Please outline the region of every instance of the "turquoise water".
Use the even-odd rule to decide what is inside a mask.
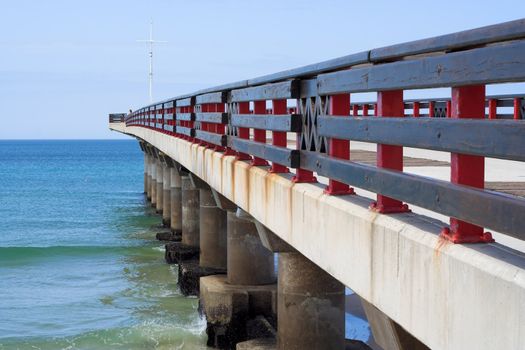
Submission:
[[[205,349],[205,322],[197,315],[198,300],[181,296],[176,285],[176,271],[164,263],[162,246],[153,238],[160,220],[147,205],[143,193],[143,158],[136,140],[122,141],[0,141],[0,349]]]

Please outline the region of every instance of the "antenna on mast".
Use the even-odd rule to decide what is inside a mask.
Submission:
[[[149,53],[149,102],[152,103],[153,101],[152,84],[153,86],[153,44],[158,43],[167,43],[167,41],[161,41],[153,40],[153,22],[151,19],[150,24],[150,33],[149,40],[137,40],[137,42],[142,42],[149,43],[150,48]]]

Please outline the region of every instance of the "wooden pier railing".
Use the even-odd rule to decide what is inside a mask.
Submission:
[[[127,115],[125,121],[127,126],[147,128],[208,147],[260,166],[271,165],[269,171],[280,173],[295,169],[294,182],[314,182],[316,174],[330,179],[326,192],[331,195],[353,194],[352,186],[377,193],[377,199],[369,208],[382,213],[406,212],[410,203],[451,217],[450,226],[443,229],[443,237],[457,243],[490,242],[493,237],[483,229],[487,228],[525,240],[525,199],[484,189],[485,157],[525,161],[525,95],[485,96],[485,85],[525,81],[525,19],[501,24],[367,51],[291,70],[211,88],[176,97],[141,108]],[[451,152],[450,182],[403,173],[403,147],[408,147]],[[372,166],[350,161],[350,140],[377,143],[377,165]],[[403,91],[445,87],[450,89],[450,98],[438,99],[404,100]],[[351,94],[364,92],[377,92],[377,101],[351,103]],[[292,148],[287,143],[287,137],[295,133],[296,143]]]

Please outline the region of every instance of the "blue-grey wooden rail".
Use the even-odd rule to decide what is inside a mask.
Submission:
[[[314,173],[330,178],[329,194],[352,194],[350,185],[378,193],[378,202],[371,208],[388,213],[403,212],[408,208],[400,202],[408,202],[451,217],[451,230],[455,230],[454,242],[479,242],[492,240],[481,230],[485,227],[525,240],[525,199],[483,189],[483,157],[525,161],[525,95],[484,96],[484,85],[525,81],[525,18],[515,21],[367,51],[295,69],[215,87],[168,99],[139,109],[126,116],[126,126],[147,128],[234,155],[243,160],[251,159],[254,165],[265,165],[267,160],[280,167],[280,172],[296,167],[296,182],[315,181]],[[453,155],[451,181],[444,181],[408,174],[402,171],[402,146],[449,152]],[[379,149],[377,167],[349,161],[349,140],[377,143]],[[451,87],[452,98],[416,100],[403,100],[403,90],[434,88]],[[378,92],[378,101],[350,103],[351,93]],[[285,132],[297,134],[295,147],[286,144]],[[514,108],[514,114],[498,112],[507,107]],[[271,144],[267,142],[266,131],[272,131]],[[289,105],[284,110],[282,101]]]

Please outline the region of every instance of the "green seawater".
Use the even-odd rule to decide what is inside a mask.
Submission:
[[[148,205],[143,194],[143,157],[136,141],[0,141],[0,349],[206,349],[205,322],[197,313],[198,299],[182,297],[178,289],[176,270],[163,261],[163,246],[153,239],[161,220]]]

